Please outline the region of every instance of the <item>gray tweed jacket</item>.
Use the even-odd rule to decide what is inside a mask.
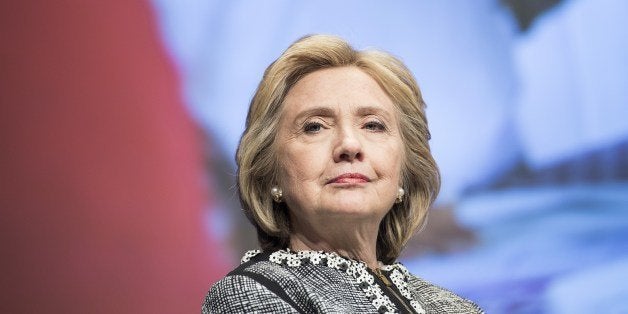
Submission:
[[[272,253],[262,253],[250,251],[245,256],[241,265],[211,287],[202,306],[202,314],[217,313],[484,313],[476,304],[449,291],[431,284],[411,274],[399,263],[390,266],[382,267],[382,271],[374,272],[361,262],[344,258],[332,253],[279,251]]]

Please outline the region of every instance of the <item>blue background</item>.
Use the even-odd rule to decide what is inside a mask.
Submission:
[[[233,188],[235,168],[233,158],[243,127],[249,102],[266,66],[296,39],[310,33],[337,34],[359,49],[374,48],[388,51],[403,60],[415,75],[427,102],[433,153],[443,174],[443,187],[431,219],[442,231],[426,230],[426,240],[410,245],[402,260],[414,273],[476,301],[489,313],[628,313],[628,164],[628,24],[628,3],[618,0],[579,0],[547,2],[528,24],[522,25],[521,11],[513,10],[512,1],[397,1],[386,4],[374,1],[243,1],[156,0],[152,1],[164,42],[183,80],[183,95],[191,113],[205,130],[211,153],[208,157],[208,178],[217,195],[207,225],[210,235],[232,244],[233,252],[222,252],[234,260],[254,243],[253,229],[243,221]]]

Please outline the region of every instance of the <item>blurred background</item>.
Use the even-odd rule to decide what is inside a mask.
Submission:
[[[441,169],[444,184],[425,229],[408,245],[401,260],[413,273],[475,301],[490,313],[628,313],[628,62],[628,3],[618,0],[484,0],[398,1],[387,5],[374,1],[254,1],[161,0],[143,1],[40,1],[0,2],[0,149],[0,189],[3,286],[0,313],[30,313],[42,310],[53,313],[181,313],[198,311],[207,288],[236,265],[243,252],[257,247],[254,230],[241,214],[236,192],[234,156],[250,100],[265,68],[293,41],[308,33],[338,34],[359,49],[372,48],[388,51],[403,60],[414,73],[427,103],[433,153]]]

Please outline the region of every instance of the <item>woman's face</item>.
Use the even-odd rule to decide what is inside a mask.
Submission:
[[[378,224],[394,203],[401,180],[401,171],[404,149],[398,126],[398,114],[392,102],[374,79],[356,67],[342,67],[319,70],[307,75],[297,82],[287,94],[281,114],[277,142],[277,149],[280,165],[279,184],[283,191],[283,197],[290,210],[293,224],[332,221],[347,221],[347,218],[359,220],[368,219]]]

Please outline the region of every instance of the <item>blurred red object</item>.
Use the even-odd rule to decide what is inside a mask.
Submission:
[[[178,78],[160,43],[149,3],[138,1],[4,1],[0,2],[0,192],[0,234],[2,243],[0,309],[4,313],[198,313],[207,287],[227,271],[228,262],[220,258],[220,251],[203,230],[201,211],[210,201],[204,185],[198,131],[187,114],[180,98]]]

